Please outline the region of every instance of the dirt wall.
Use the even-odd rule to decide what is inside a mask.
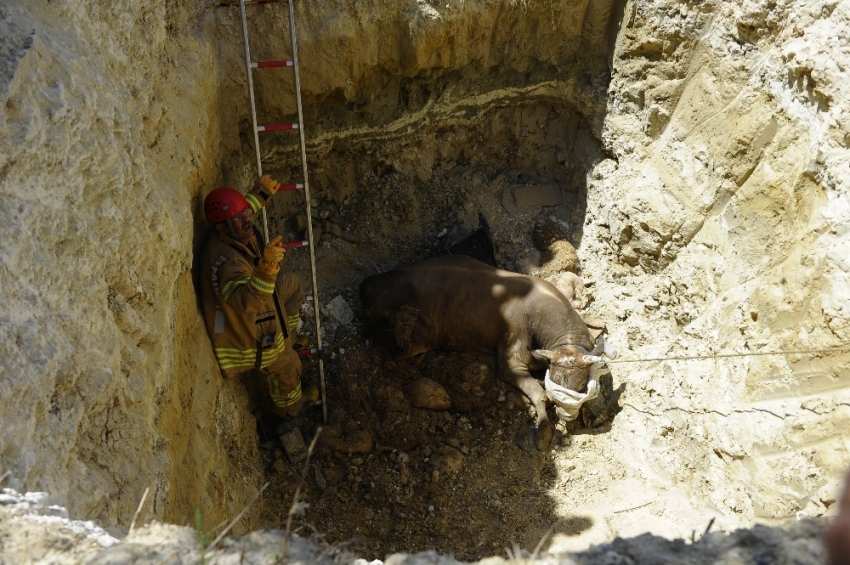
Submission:
[[[588,222],[580,255],[598,283],[593,294],[604,318],[616,320],[613,338],[625,348],[624,358],[640,358],[790,350],[845,349],[844,353],[778,355],[612,365],[614,376],[626,384],[626,408],[616,444],[625,448],[619,453],[662,492],[679,491],[736,524],[823,514],[834,500],[835,482],[850,460],[846,445],[848,366],[848,327],[847,202],[847,136],[845,41],[833,32],[848,26],[848,3],[800,2],[746,2],[742,4],[696,2],[648,7],[633,2],[627,6],[619,38],[603,139],[610,158],[598,164],[588,178]]]
[[[189,274],[195,224],[193,209],[200,190],[214,182],[217,172],[219,128],[216,106],[219,81],[209,23],[200,7],[150,2],[111,6],[96,2],[4,2],[0,9],[2,110],[0,114],[0,222],[3,242],[0,257],[3,303],[0,315],[2,426],[0,468],[11,473],[7,486],[48,491],[74,513],[101,519],[105,525],[127,527],[146,488],[150,488],[145,514],[182,522],[199,506],[216,522],[240,508],[257,488],[255,480],[244,484],[236,477],[256,477],[259,471],[242,455],[256,450],[252,427],[247,425],[238,387],[222,386],[198,313]]]

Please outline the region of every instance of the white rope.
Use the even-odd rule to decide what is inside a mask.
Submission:
[[[550,371],[547,369],[544,381],[546,392],[550,399],[556,406],[556,414],[561,420],[568,421],[575,420],[583,404],[597,397],[599,393],[598,378],[605,370],[602,363],[593,363],[590,368],[586,393],[577,392],[557,384],[550,377]]]
[[[625,363],[648,362],[679,360],[704,360],[722,358],[743,357],[777,355],[796,355],[819,354],[846,353],[850,353],[850,348],[842,349],[820,349],[798,350],[785,350],[754,352],[702,355],[688,356],[668,356],[655,358],[637,359],[610,359],[606,360],[607,364]]]

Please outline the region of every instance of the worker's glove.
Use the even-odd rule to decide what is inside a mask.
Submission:
[[[265,188],[273,195],[277,192],[281,185],[281,184],[274,179],[269,175],[264,175],[258,180],[259,184]]]
[[[278,235],[266,245],[262,257],[258,263],[263,272],[270,276],[276,275],[280,269],[279,263],[283,260],[286,252],[285,248],[281,245],[282,236]]]

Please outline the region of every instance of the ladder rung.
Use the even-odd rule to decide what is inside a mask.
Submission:
[[[300,183],[295,183],[297,184],[282,184],[278,187],[277,191],[297,190],[305,188],[304,187],[304,185]]]
[[[268,61],[252,62],[251,65],[252,68],[263,68],[286,67],[294,67],[294,62],[290,60],[282,60],[280,61]]]
[[[309,242],[306,240],[299,240],[297,241],[281,242],[281,246],[285,248],[290,248],[305,247],[309,245]]]
[[[257,132],[270,131],[291,130],[295,130],[299,128],[298,123],[291,123],[287,124],[277,124],[263,125],[257,126]]]
[[[316,353],[320,350],[313,348],[304,348],[306,349],[299,350],[297,353],[299,357],[305,357]]]

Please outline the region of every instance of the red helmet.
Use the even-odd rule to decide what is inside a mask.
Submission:
[[[219,187],[210,192],[206,197],[204,203],[204,211],[206,219],[209,223],[216,224],[231,219],[238,215],[250,206],[248,202],[236,189],[228,187]]]

